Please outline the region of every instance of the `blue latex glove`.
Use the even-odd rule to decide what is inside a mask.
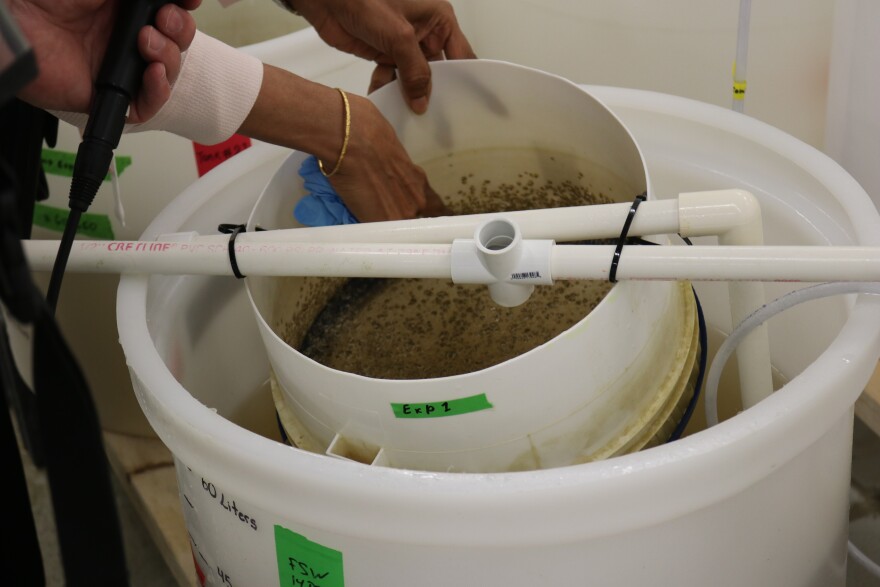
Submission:
[[[303,162],[299,170],[299,175],[303,178],[307,194],[296,205],[294,211],[295,218],[302,224],[308,226],[323,226],[358,223],[357,219],[351,214],[328,180],[319,169],[317,158],[309,155]]]

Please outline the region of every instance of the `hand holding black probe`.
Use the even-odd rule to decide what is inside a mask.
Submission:
[[[52,308],[56,306],[65,265],[81,214],[89,208],[110,166],[125,123],[143,121],[155,114],[170,96],[172,84],[180,70],[181,54],[190,44],[195,33],[195,23],[185,10],[164,0],[126,0],[118,2],[103,0],[86,0],[60,5],[48,0],[19,0],[10,6],[22,29],[35,46],[40,76],[20,93],[20,97],[47,109],[79,111],[88,109],[90,116],[77,156],[70,193],[70,212],[46,298]],[[196,8],[201,0],[183,0],[184,8]]]

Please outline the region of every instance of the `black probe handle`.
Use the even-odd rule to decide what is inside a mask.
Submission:
[[[139,31],[143,26],[153,23],[158,10],[168,0],[120,0],[118,14],[95,85],[95,95],[82,141],[78,149],[70,193],[70,208],[84,213],[91,204],[112,162],[114,150],[119,143],[130,103],[139,90],[146,66],[137,46]]]

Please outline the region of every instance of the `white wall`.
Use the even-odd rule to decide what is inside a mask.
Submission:
[[[479,56],[516,62],[557,73],[576,82],[648,89],[687,97],[729,107],[731,96],[731,70],[735,53],[739,0],[452,0],[460,20]],[[753,0],[746,113],[788,132],[819,148],[824,144],[827,87],[835,4],[858,0]],[[270,0],[239,0],[226,9],[217,0],[206,0],[194,14],[199,28],[231,45],[242,46],[277,37],[306,26],[304,19],[283,11]],[[877,5],[877,1],[863,0],[863,5]]]
[[[309,24],[304,19],[282,9],[273,0],[239,0],[225,8],[219,0],[203,0],[201,6],[193,12],[198,29],[234,47],[240,47],[271,39],[305,28]]]
[[[576,82],[648,89],[683,96],[728,107],[731,102],[731,70],[735,55],[739,0],[452,0],[462,24],[480,57],[507,60],[557,73]],[[822,146],[825,124],[827,78],[835,0],[754,0],[752,9],[746,113],[780,128],[813,145]]]
[[[833,45],[829,85],[826,143],[826,152],[845,167],[870,195],[876,206],[880,207],[880,3],[876,0],[839,0],[835,19],[835,41]]]

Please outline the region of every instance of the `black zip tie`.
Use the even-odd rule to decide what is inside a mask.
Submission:
[[[636,196],[633,201],[620,233],[613,256],[610,268],[608,281],[612,283],[617,283],[616,275],[622,251],[632,222],[638,208],[641,203],[646,200],[646,194],[643,193]]]
[[[228,242],[228,254],[232,271],[234,275],[238,280],[247,277],[240,272],[235,255],[235,240],[240,233],[246,231],[246,226],[243,224],[220,224],[218,227],[218,231],[224,234],[230,234],[230,238]]]

